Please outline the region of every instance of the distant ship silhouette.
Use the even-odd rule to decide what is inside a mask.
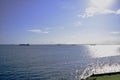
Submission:
[[[30,46],[30,44],[19,44],[19,46]]]

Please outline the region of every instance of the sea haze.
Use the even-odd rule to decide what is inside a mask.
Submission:
[[[0,48],[0,80],[75,80],[75,79],[77,80],[80,75],[88,65],[93,64],[102,64],[106,63],[115,64],[120,64],[119,58],[120,58],[119,53],[120,55],[120,46],[116,45],[110,45],[109,46],[103,45],[98,46],[96,45],[32,45],[28,46],[10,45],[1,45]],[[98,53],[100,56],[101,50],[102,48],[102,57],[96,56]],[[113,47],[116,49],[109,50],[108,48],[111,46],[113,49]],[[104,57],[103,52],[104,51],[105,51],[105,55],[107,52],[107,57],[106,55]],[[113,54],[108,55],[108,52],[110,52],[112,51]],[[117,52],[117,55],[112,55]],[[97,53],[97,54],[94,53],[98,52]],[[97,49],[95,50],[92,49]],[[107,49],[107,51],[105,50]]]

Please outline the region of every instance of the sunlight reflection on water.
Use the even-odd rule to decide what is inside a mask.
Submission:
[[[88,48],[90,52],[90,56],[94,58],[107,57],[112,56],[116,56],[120,55],[120,45],[89,45]]]

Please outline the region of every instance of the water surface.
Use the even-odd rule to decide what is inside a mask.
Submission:
[[[93,57],[91,56],[91,52],[94,53],[96,53],[91,51],[91,46],[85,45],[46,45],[35,45],[27,46],[9,45],[1,45],[0,48],[0,80],[74,80],[79,78],[75,76],[79,76],[89,64],[93,64],[93,63],[97,64],[98,62],[101,63],[109,63],[113,64],[116,63],[120,63],[119,59],[120,57],[119,55],[118,55],[114,57],[100,57],[100,59],[97,55],[97,57]],[[117,48],[119,51],[119,46],[118,46],[114,48]],[[112,52],[116,52],[115,50]],[[92,49],[94,49],[93,47]],[[103,47],[102,49],[104,49]],[[110,52],[109,50],[108,52]]]

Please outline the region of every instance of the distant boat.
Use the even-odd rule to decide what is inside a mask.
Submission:
[[[61,46],[63,44],[57,44],[57,46]]]
[[[30,44],[19,44],[19,46],[30,46]]]
[[[76,46],[76,44],[71,44],[72,46]]]

